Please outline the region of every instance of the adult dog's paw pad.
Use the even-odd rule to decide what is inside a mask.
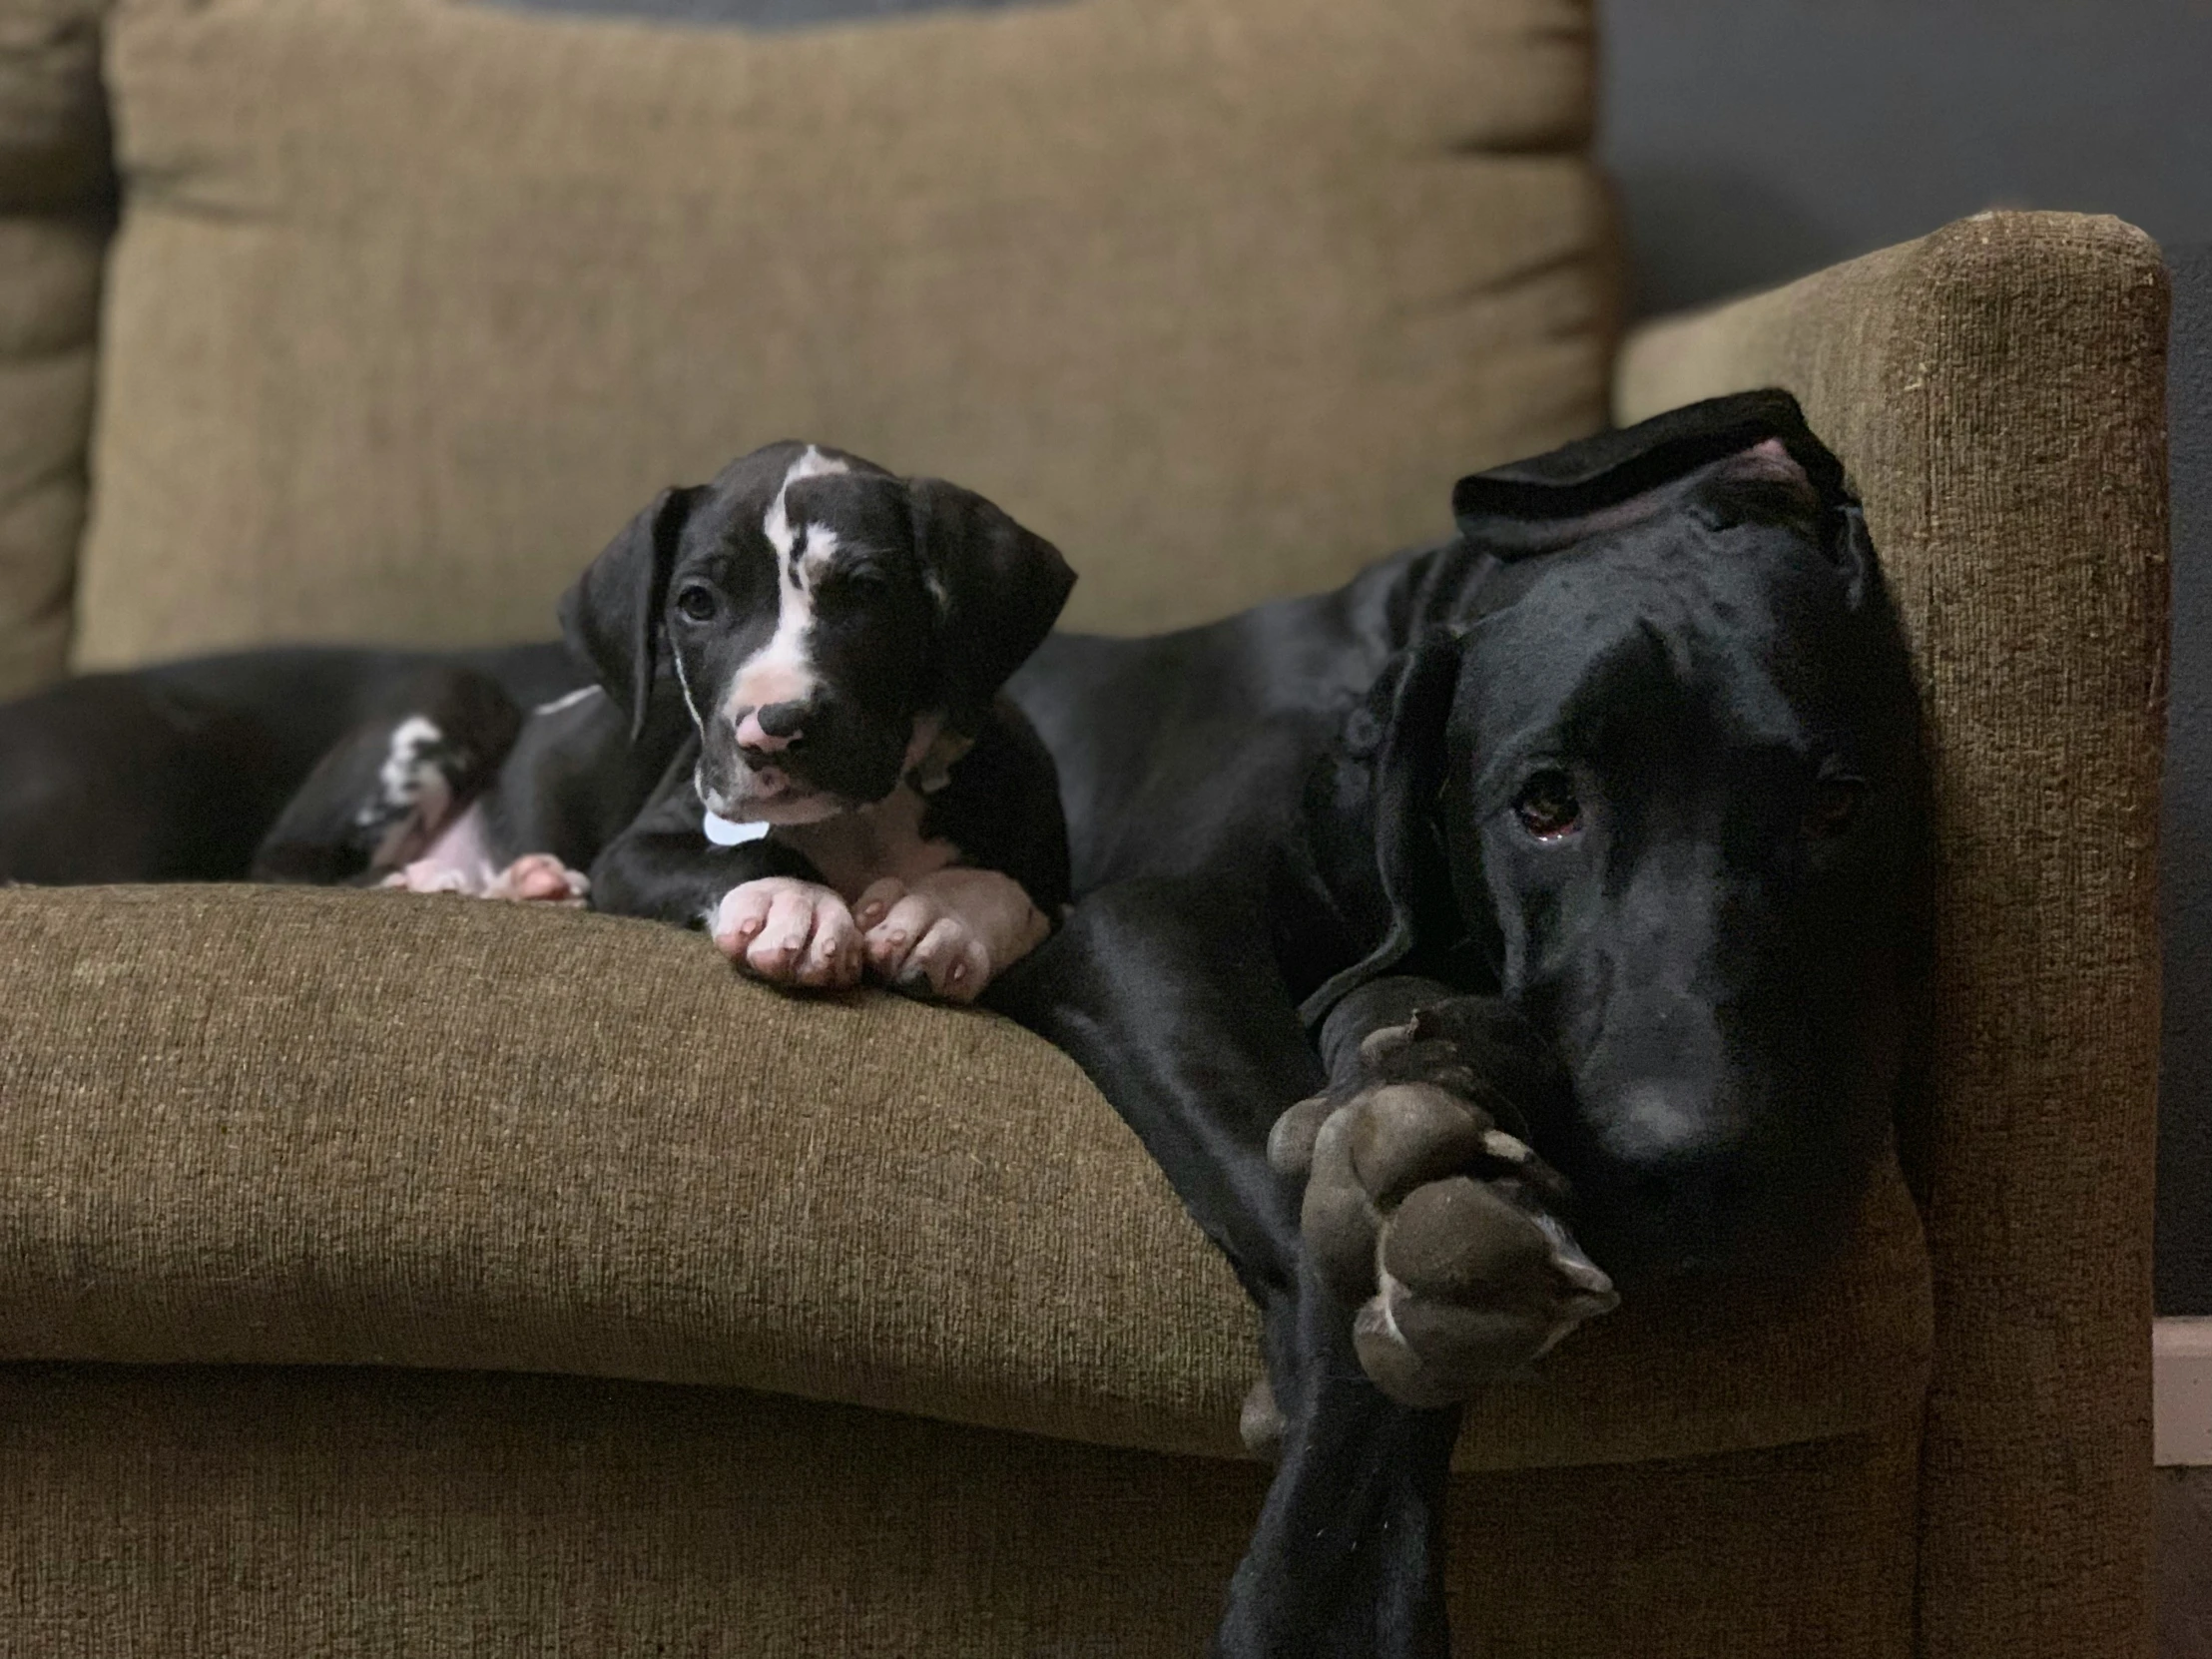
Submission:
[[[1520,1209],[1486,1184],[1461,1176],[1429,1182],[1411,1193],[1392,1215],[1382,1245],[1382,1269],[1418,1296],[1505,1304],[1544,1300],[1552,1248],[1542,1230]]]
[[[1269,1165],[1280,1175],[1306,1177],[1311,1167],[1316,1139],[1323,1124],[1336,1109],[1337,1103],[1326,1095],[1317,1095],[1300,1101],[1282,1114],[1271,1130],[1267,1151]]]
[[[1520,1372],[1584,1322],[1618,1306],[1612,1285],[1522,1182],[1509,1178],[1485,1182],[1458,1176],[1417,1187],[1382,1221],[1378,1252],[1378,1291],[1362,1308],[1355,1324],[1355,1346],[1372,1381],[1401,1403],[1420,1406],[1447,1404]]]
[[[1390,1084],[1365,1093],[1348,1106],[1348,1150],[1361,1185],[1379,1206],[1393,1206],[1416,1187],[1469,1167],[1487,1156],[1486,1136],[1493,1127],[1487,1115],[1438,1087],[1423,1083]]]
[[[1375,1281],[1377,1244],[1382,1215],[1358,1177],[1350,1149],[1350,1130],[1357,1103],[1329,1113],[1314,1140],[1301,1214],[1301,1229],[1309,1261],[1339,1300],[1355,1305],[1371,1293]]]

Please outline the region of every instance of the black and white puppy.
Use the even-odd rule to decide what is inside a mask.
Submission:
[[[275,879],[373,879],[406,889],[571,902],[708,929],[726,954],[763,979],[820,989],[852,986],[865,973],[907,989],[964,1001],[1044,938],[1068,894],[1068,854],[1052,760],[999,687],[1048,633],[1075,579],[1057,551],[979,495],[936,479],[903,479],[861,458],[813,444],[779,443],[736,460],[708,485],[665,490],[590,566],[560,605],[565,638],[597,680],[522,715],[486,675],[448,666],[428,669],[328,754],[264,842],[255,873]]]
[[[848,453],[785,442],[740,458],[707,486],[667,491],[590,567],[562,604],[564,630],[645,743],[661,676],[672,676],[692,730],[653,801],[590,867],[596,906],[707,927],[725,952],[765,978],[812,986],[849,986],[863,973],[961,1001],[1044,938],[1068,895],[1068,851],[1052,759],[1000,687],[1049,633],[1075,580],[1058,551],[978,494],[937,479],[903,479]]]

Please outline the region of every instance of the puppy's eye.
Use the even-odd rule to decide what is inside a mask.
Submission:
[[[1513,810],[1524,829],[1539,840],[1555,840],[1570,834],[1580,824],[1580,804],[1568,773],[1555,768],[1547,768],[1532,774],[1523,785],[1513,804]]]
[[[821,591],[861,601],[870,600],[889,586],[889,578],[873,566],[836,566],[822,579]]]
[[[1860,779],[1849,777],[1823,778],[1814,785],[1804,817],[1804,830],[1807,834],[1816,838],[1832,837],[1843,832],[1855,819],[1867,795],[1867,785]]]
[[[700,584],[687,585],[679,593],[675,602],[679,613],[688,620],[695,622],[705,622],[713,619],[719,609],[717,597],[713,589]]]

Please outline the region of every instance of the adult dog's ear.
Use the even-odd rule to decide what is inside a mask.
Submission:
[[[600,685],[630,719],[633,742],[642,736],[662,642],[664,608],[668,581],[682,531],[703,487],[664,489],[595,559],[560,599],[558,613],[563,636],[570,648],[591,666]]]
[[[1444,779],[1446,731],[1462,664],[1463,641],[1457,632],[1437,629],[1391,659],[1361,706],[1350,716],[1336,752],[1315,774],[1304,806],[1315,870],[1329,886],[1332,907],[1365,956],[1318,987],[1301,1005],[1302,1019],[1316,1029],[1344,995],[1391,972],[1433,971],[1467,944],[1467,929],[1453,898],[1438,806]]]
[[[915,478],[907,486],[913,540],[939,614],[939,660],[945,685],[947,730],[970,736],[980,727],[1000,687],[1050,633],[1076,578],[1057,549],[976,493],[935,478]]]
[[[1841,462],[1811,431],[1793,394],[1771,388],[1708,399],[1517,462],[1459,479],[1453,492],[1453,510],[1462,535],[1477,548],[1507,561],[1545,552],[1658,516],[1706,470],[1740,483],[1793,486],[1804,493],[1807,508],[1833,510],[1851,501]]]

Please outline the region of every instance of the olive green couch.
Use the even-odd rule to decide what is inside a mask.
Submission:
[[[430,0],[0,0],[0,683],[273,639],[498,640],[543,634],[557,589],[651,491],[788,432],[973,483],[1060,543],[1083,574],[1072,623],[1139,630],[1335,581],[1390,546],[1441,531],[1455,474],[1709,392],[1786,384],[1852,468],[1905,610],[1931,700],[1941,825],[1941,960],[1932,1049],[1848,1258],[1822,1279],[1632,1304],[1469,1412],[1453,1493],[1451,1600],[1460,1650],[1484,1655],[2058,1659],[2148,1653],[2150,1198],[2158,982],[2152,905],[2165,609],[2161,264],[2145,238],[2108,219],[1989,215],[1742,303],[1619,336],[1611,212],[1589,157],[1592,39],[1582,0],[1074,0],[788,31],[629,22]],[[1236,1286],[1107,1105],[1058,1053],[992,1017],[876,996],[802,1004],[735,979],[698,937],[611,918],[375,894],[148,888],[0,891],[0,1652],[33,1655],[1151,1655],[1200,1652],[1265,1482],[1234,1431],[1256,1336]]]

